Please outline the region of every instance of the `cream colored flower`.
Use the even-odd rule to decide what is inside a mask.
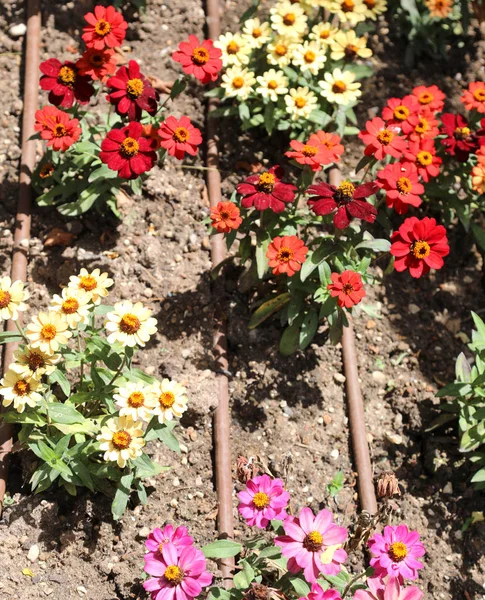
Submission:
[[[138,302],[134,304],[130,301],[123,301],[115,304],[113,311],[107,314],[107,319],[105,323],[105,328],[108,333],[107,339],[108,343],[120,342],[124,346],[133,347],[137,345],[143,347],[149,339],[151,335],[155,334],[157,330],[155,318],[151,317],[152,313],[150,309],[144,307],[142,303]]]
[[[27,326],[25,333],[30,342],[31,347],[40,349],[41,351],[51,355],[58,351],[59,347],[67,343],[72,334],[68,329],[68,324],[66,318],[61,313],[52,312],[41,312],[36,316],[32,320]]]
[[[242,68],[236,65],[230,68],[223,74],[222,79],[221,86],[225,91],[225,97],[236,97],[242,100],[245,100],[253,90],[253,86],[256,82],[254,74],[246,68]]]
[[[70,277],[68,288],[72,290],[77,290],[81,289],[87,292],[90,296],[91,301],[96,305],[100,303],[102,298],[106,297],[109,293],[107,289],[113,285],[113,280],[109,278],[107,273],[100,273],[100,269],[95,269],[91,274],[84,268],[82,268],[79,275]]]
[[[281,68],[286,66],[290,63],[296,43],[288,37],[281,36],[277,36],[267,47],[268,52],[267,59],[268,63]]]
[[[249,19],[244,23],[242,36],[247,42],[250,47],[258,49],[271,40],[272,32],[270,25],[266,22],[261,23],[259,18],[252,18],[254,19]]]
[[[288,93],[288,87],[289,83],[288,78],[284,75],[283,71],[277,71],[274,69],[270,69],[262,75],[256,78],[259,85],[256,89],[256,92],[264,98],[268,98],[272,101],[277,103],[278,96]]]
[[[339,30],[329,22],[323,22],[314,26],[309,34],[309,38],[318,42],[325,46],[329,45],[333,39],[335,35]]]
[[[289,95],[285,96],[286,110],[291,116],[291,120],[296,120],[300,118],[308,118],[312,111],[317,108],[318,101],[316,95],[306,87],[290,88]]]
[[[23,302],[29,298],[29,293],[24,288],[24,283],[19,280],[12,283],[10,276],[5,276],[0,279],[0,322],[7,319],[18,320],[18,313],[24,311],[29,307]]]
[[[17,349],[13,355],[16,362],[10,364],[9,369],[25,377],[33,377],[39,381],[44,374],[48,375],[56,369],[56,365],[59,361],[61,356],[57,354],[48,354],[37,348],[33,348],[29,346],[26,346],[21,349]]]
[[[284,36],[299,41],[305,33],[307,29],[307,16],[303,8],[297,3],[293,3],[289,0],[282,0],[270,9],[270,15],[271,25],[278,35]]]
[[[308,71],[313,75],[317,75],[318,71],[322,68],[326,61],[325,50],[319,42],[311,41],[296,46],[293,53],[292,64],[299,67],[301,72]]]
[[[321,95],[331,103],[342,105],[347,105],[356,100],[362,93],[360,89],[361,85],[355,81],[355,74],[350,71],[342,71],[337,68],[331,73],[327,71],[324,75],[324,80],[318,82],[322,90]]]
[[[142,454],[142,449],[145,444],[143,437],[142,422],[134,422],[131,417],[120,417],[111,419],[107,422],[106,426],[102,427],[101,431],[97,438],[100,442],[100,448],[104,453],[104,461],[116,462],[120,468],[124,468],[129,459],[133,460]]]
[[[40,392],[43,388],[38,380],[16,372],[12,370],[8,370],[3,378],[0,382],[0,393],[3,397],[3,404],[6,408],[13,403],[15,409],[20,413],[24,412],[26,405],[30,407],[34,407],[40,403],[42,399]]]
[[[378,15],[382,14],[382,13],[386,12],[387,8],[387,0],[363,0],[363,2],[366,7],[366,11],[364,14],[365,18],[369,18],[376,21]]]
[[[247,65],[249,62],[249,56],[252,50],[252,48],[247,39],[238,33],[234,34],[229,32],[222,35],[214,42],[214,46],[220,49],[222,53],[221,59],[224,67],[236,65]]]
[[[79,323],[87,323],[89,317],[91,302],[90,294],[82,289],[76,290],[68,288],[63,288],[61,295],[54,294],[49,310],[63,314],[71,328],[76,328]]]
[[[135,421],[145,421],[147,422],[151,420],[152,412],[156,406],[158,397],[153,389],[153,385],[148,385],[142,382],[129,382],[117,389],[113,395],[116,405],[119,410],[119,415],[130,417]]]
[[[153,384],[153,390],[156,394],[157,404],[152,414],[158,417],[159,422],[163,424],[168,421],[172,421],[174,417],[180,418],[182,414],[186,410],[188,402],[187,393],[186,389],[179,383],[166,379],[161,380],[163,381]]]
[[[364,0],[333,0],[325,3],[325,6],[329,9],[332,14],[336,15],[341,23],[350,23],[350,25],[354,26],[358,23],[365,20],[365,15],[367,8],[363,1]]]
[[[331,55],[330,55],[333,60],[339,60],[344,59],[348,61],[354,60],[358,57],[363,58],[369,58],[372,54],[372,50],[366,47],[366,43],[367,41],[365,37],[358,37],[353,29],[348,31],[339,31],[335,36],[330,45]]]

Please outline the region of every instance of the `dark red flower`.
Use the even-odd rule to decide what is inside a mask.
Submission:
[[[204,84],[217,79],[219,73],[222,68],[222,53],[220,49],[214,47],[212,40],[203,40],[201,43],[195,35],[190,35],[188,40],[180,43],[177,51],[172,54],[173,59],[181,64],[185,73],[194,75],[198,79]]]
[[[76,62],[76,66],[78,69],[79,75],[85,75],[90,77],[94,80],[99,80],[104,83],[109,75],[112,75],[116,69],[116,57],[114,51],[109,49],[97,50],[93,48],[88,48]]]
[[[94,8],[94,15],[91,11],[83,16],[88,24],[83,28],[83,32],[82,38],[88,48],[93,48],[100,51],[106,47],[113,48],[121,45],[125,38],[128,25],[120,12],[116,11],[113,6],[104,7],[99,5]]]
[[[350,270],[346,270],[341,273],[331,273],[331,283],[326,286],[332,297],[337,298],[338,305],[343,308],[351,308],[360,302],[366,294],[365,292],[360,274]]]
[[[258,210],[265,210],[269,208],[276,213],[282,212],[285,207],[285,203],[293,202],[296,189],[296,186],[282,182],[281,179],[284,175],[284,170],[278,166],[274,166],[270,170],[258,175],[253,175],[249,177],[237,186],[237,192],[243,196],[241,203],[243,207],[248,208],[253,206]]]
[[[410,217],[405,220],[398,231],[394,232],[391,238],[391,254],[396,257],[394,266],[398,273],[408,269],[412,277],[418,278],[427,273],[432,269],[441,269],[444,263],[443,257],[448,255],[450,250],[445,229],[442,225],[437,225],[434,218],[425,217],[421,220],[415,217]]]
[[[120,129],[114,129],[109,132],[101,145],[100,159],[111,169],[118,172],[118,176],[124,179],[135,179],[141,174],[151,169],[155,163],[156,155],[154,148],[156,144],[155,140],[149,138],[143,137],[143,128],[141,124],[137,122],[130,122],[128,125]]]
[[[446,152],[455,157],[462,162],[467,162],[470,153],[475,152],[478,147],[478,142],[468,125],[468,121],[460,114],[445,113],[441,115],[442,125],[441,133],[445,134],[447,137],[441,140],[441,142],[445,148]]]
[[[185,152],[193,156],[197,153],[198,147],[202,142],[202,138],[200,130],[194,127],[187,116],[182,116],[178,121],[174,116],[169,116],[160,126],[158,131],[161,141],[161,146],[167,149],[168,153],[180,160],[184,158]]]
[[[375,221],[377,214],[377,209],[364,199],[375,193],[379,188],[376,183],[371,182],[356,186],[351,181],[344,181],[337,187],[324,183],[319,183],[311,186],[306,192],[312,196],[308,202],[315,214],[321,216],[331,214],[336,210],[333,221],[335,226],[340,229],[345,229],[353,218],[359,218],[371,223]]]
[[[418,180],[418,172],[415,164],[407,162],[405,163],[391,163],[377,173],[377,182],[380,187],[386,191],[386,203],[388,207],[393,208],[399,214],[406,214],[411,206],[417,207],[423,202],[419,195],[424,193],[424,187]]]
[[[438,176],[442,159],[436,155],[436,148],[432,139],[425,139],[420,141],[410,141],[407,149],[404,153],[403,161],[407,162],[411,162],[416,165],[419,175],[423,181],[428,182],[432,178]]]
[[[40,64],[40,71],[44,74],[40,79],[40,88],[49,92],[49,101],[56,106],[60,106],[64,108],[71,108],[75,99],[81,104],[87,104],[90,98],[94,93],[94,89],[88,76],[80,75],[75,64],[69,61],[62,63],[57,59],[52,58]]]
[[[107,96],[107,100],[116,107],[116,112],[121,116],[127,115],[130,121],[136,121],[140,119],[143,110],[152,115],[156,113],[157,109],[157,93],[145,76],[141,74],[139,64],[135,61],[130,59],[128,67],[124,66],[119,68],[114,76],[108,79],[106,84],[108,89],[113,90]]]

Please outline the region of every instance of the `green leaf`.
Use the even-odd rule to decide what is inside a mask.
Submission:
[[[299,597],[307,597],[311,590],[310,587],[304,579],[296,576],[290,576],[289,580],[293,588]]]
[[[290,301],[291,295],[287,292],[284,293],[272,298],[261,305],[254,311],[249,322],[249,329],[253,329],[257,327],[271,316],[283,308]]]
[[[235,575],[233,579],[235,588],[241,590],[246,590],[250,585],[254,579],[255,575],[254,569],[251,566],[246,560],[242,560],[238,565],[243,568]]]
[[[300,278],[303,283],[315,269],[328,257],[329,251],[326,244],[322,243],[318,248],[309,255],[303,264],[300,273]]]
[[[458,355],[455,366],[456,379],[461,382],[470,383],[471,367],[466,358],[465,354],[463,352]]]
[[[245,121],[249,121],[251,117],[249,107],[243,101],[242,103],[238,105],[238,106],[239,117],[244,124]]]
[[[161,441],[171,450],[180,454],[180,445],[172,430],[175,427],[176,423],[172,423],[171,425],[159,423],[156,416],[151,421],[146,431],[144,438],[146,442],[156,439]]]
[[[94,435],[98,430],[98,428],[94,422],[86,419],[83,423],[64,424],[62,423],[53,423],[53,426],[64,434],[66,435],[69,434]]]
[[[257,269],[257,272],[259,279],[263,279],[266,271],[268,267],[268,259],[266,254],[270,241],[271,240],[267,239],[262,242],[258,240],[255,253]]]
[[[123,475],[120,480],[111,507],[112,513],[114,520],[119,520],[122,516],[127,506],[131,492],[131,485],[135,475],[131,472],[130,473]]]
[[[148,503],[148,498],[145,486],[144,485],[141,481],[137,481],[136,484],[136,489],[138,497],[140,501],[143,505],[147,505]]]
[[[55,455],[60,458],[62,458],[64,454],[67,450],[72,436],[70,435],[65,435],[58,441],[54,449]]]
[[[67,424],[83,423],[85,421],[85,417],[72,406],[68,404],[56,403],[52,402],[47,404],[46,407],[52,422],[56,423]]]
[[[88,468],[82,461],[80,458],[76,457],[70,461],[70,467],[73,472],[90,491],[94,492],[95,488],[94,483]]]
[[[364,155],[360,160],[357,165],[355,169],[355,173],[359,172],[359,171],[367,166],[372,162],[376,160],[373,156],[366,156]]]
[[[71,387],[69,382],[65,374],[59,369],[55,369],[48,377],[49,383],[58,383],[62,391],[66,397],[69,397],[71,391]]]
[[[5,332],[0,332],[0,344],[15,342],[21,341],[23,339],[19,332],[15,331],[3,331]]]
[[[208,544],[202,547],[202,552],[206,558],[229,558],[235,556],[241,552],[243,547],[240,543],[230,540],[219,540]]]
[[[319,320],[317,311],[315,309],[311,309],[305,316],[302,323],[300,332],[299,337],[299,347],[302,351],[310,344],[314,337],[316,333],[318,328],[318,324]]]
[[[391,245],[390,241],[385,239],[373,239],[369,240],[365,240],[356,245],[354,249],[369,249],[378,252],[389,252]]]
[[[144,478],[158,475],[163,469],[159,464],[151,460],[147,455],[143,453],[133,461],[133,463],[136,469],[136,474],[138,478],[142,479]]]
[[[269,135],[271,135],[274,128],[275,123],[275,119],[274,104],[269,101],[265,108],[264,115],[264,121],[265,127]]]
[[[344,483],[345,479],[343,471],[338,471],[330,483],[327,487],[328,492],[332,497],[336,497],[343,488]]]
[[[302,317],[300,316],[289,326],[285,330],[282,335],[280,340],[279,349],[280,353],[284,356],[288,356],[292,354],[298,350],[299,346],[299,342],[300,328],[302,321]]]
[[[170,97],[172,100],[182,93],[185,89],[187,85],[187,81],[184,79],[177,79],[174,83],[170,92]]]

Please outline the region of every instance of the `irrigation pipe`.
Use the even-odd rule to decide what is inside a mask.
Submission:
[[[218,522],[219,536],[223,538],[232,538],[234,534],[233,527],[232,472],[230,441],[230,419],[228,381],[227,375],[228,369],[226,323],[223,308],[219,305],[221,288],[216,285],[215,292],[214,346],[218,395],[218,403],[214,418],[215,462],[216,484],[218,503]],[[207,183],[210,206],[216,206],[221,200],[221,179],[218,167],[217,130],[218,120],[209,114],[218,107],[218,99],[210,98],[208,104],[207,133]],[[208,31],[210,39],[217,39],[220,34],[219,0],[206,0],[206,7]],[[211,239],[211,256],[213,268],[217,267],[224,259],[226,253],[223,234],[214,234]],[[224,588],[230,588],[233,584],[233,571],[235,563],[233,558],[219,560]]]
[[[373,475],[367,438],[363,400],[359,380],[357,362],[357,354],[355,344],[355,339],[351,320],[349,318],[349,325],[343,328],[342,345],[343,363],[346,380],[346,388],[349,422],[355,464],[358,476],[358,487],[361,509],[372,514],[377,513],[377,505],[374,487]],[[338,186],[341,181],[341,173],[337,167],[330,169],[329,176],[330,185]]]

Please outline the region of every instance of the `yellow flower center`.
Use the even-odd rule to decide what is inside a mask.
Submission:
[[[417,154],[416,158],[418,163],[422,166],[427,166],[433,163],[433,156],[430,152],[426,151],[421,151]]]
[[[30,385],[25,379],[21,379],[16,382],[13,388],[14,391],[17,396],[24,396],[29,394],[30,390]]]
[[[434,100],[434,96],[432,93],[428,92],[423,92],[418,96],[418,100],[420,104],[426,105],[430,103]]]
[[[238,76],[234,78],[233,77],[232,84],[235,89],[239,89],[243,87],[244,83],[244,81],[243,77],[239,76]]]
[[[405,559],[408,553],[406,545],[402,542],[395,542],[390,545],[388,552],[389,555],[394,562],[400,562]],[[418,242],[421,243],[426,243],[424,242]],[[428,248],[429,250],[429,245]]]
[[[430,248],[429,244],[425,241],[420,240],[414,242],[411,245],[410,250],[414,257],[418,259],[423,259],[430,255]],[[406,546],[401,543],[397,543],[404,547],[404,552],[405,552],[404,556],[406,556]],[[397,544],[392,544],[390,549],[390,550]]]
[[[161,407],[166,409],[170,408],[174,405],[175,401],[175,394],[169,391],[165,391],[160,394],[159,399],[159,403]]]
[[[76,79],[76,72],[71,67],[67,66],[61,66],[58,76],[58,80],[65,85],[70,85],[74,83]]]
[[[304,97],[298,96],[300,97],[295,97],[294,102],[296,107],[300,109],[304,107],[307,103],[307,101]]]
[[[2,309],[7,308],[11,301],[11,295],[10,293],[6,291],[0,290],[0,309]]]
[[[341,203],[342,202],[347,203],[354,198],[353,197],[355,190],[355,186],[352,182],[348,181],[344,181],[337,187],[336,198],[337,202]]]
[[[120,321],[119,326],[120,330],[125,333],[131,335],[135,334],[140,328],[141,324],[139,318],[131,313],[126,313],[128,314],[123,315]]]
[[[230,54],[238,54],[236,53],[240,50],[240,46],[233,40],[232,40],[228,43],[227,48],[227,53]]]
[[[100,19],[96,24],[95,29],[95,31],[98,35],[103,37],[107,35],[111,30],[111,24],[105,20],[104,19]]]
[[[97,282],[95,278],[91,275],[86,275],[88,276],[81,276],[80,279],[79,283],[79,287],[85,290],[86,291],[93,291],[97,286]]]
[[[258,492],[254,495],[253,499],[253,503],[258,509],[262,509],[266,508],[269,504],[270,503],[270,499],[268,495],[266,493],[262,492]]]
[[[267,193],[272,193],[276,180],[275,176],[268,172],[260,174],[257,186],[258,190]]]
[[[184,127],[177,127],[174,132],[173,137],[173,138],[176,142],[183,143],[187,142],[190,138],[190,133],[188,129]]]
[[[464,139],[466,138],[470,135],[471,131],[468,127],[457,127],[454,132],[454,136],[458,139]]]
[[[318,152],[318,148],[314,146],[306,144],[302,147],[301,151],[303,155],[307,157],[311,157],[315,156]]]
[[[403,121],[407,119],[410,113],[409,109],[405,106],[404,105],[400,105],[395,108],[393,114],[394,118],[398,120]]]
[[[409,194],[412,190],[412,184],[410,180],[406,177],[405,178],[404,176],[399,178],[396,184],[397,189],[400,193],[405,194]]]
[[[383,145],[388,145],[392,142],[394,135],[391,131],[387,129],[380,130],[377,136],[377,140]]]
[[[304,548],[311,552],[317,552],[322,549],[323,541],[323,537],[321,533],[317,531],[312,531],[308,534],[307,534],[303,541]]]
[[[253,29],[252,33],[252,37],[256,39],[262,36],[262,32],[261,28],[257,27]]]
[[[282,57],[286,55],[288,51],[288,47],[285,45],[281,43],[280,43],[276,45],[274,50],[277,55]]]
[[[346,83],[341,80],[337,80],[333,83],[332,87],[332,91],[335,93],[343,93],[346,91],[347,87]]]
[[[49,341],[53,340],[56,336],[57,332],[56,327],[52,324],[47,324],[42,327],[40,331],[40,336],[42,340]]]
[[[128,81],[126,85],[127,94],[132,98],[135,99],[141,96],[144,90],[144,84],[142,80],[137,78],[133,78]]]
[[[145,399],[144,394],[138,391],[134,391],[136,392],[131,393],[127,400],[127,403],[130,407],[135,408],[139,408],[143,406],[145,401]]]
[[[134,138],[128,137],[120,144],[120,151],[122,155],[126,158],[130,158],[134,156],[138,153],[139,149],[139,144]]]
[[[177,585],[181,583],[183,579],[184,575],[183,571],[179,567],[175,565],[171,565],[166,568],[164,574],[164,578],[173,585]]]
[[[64,137],[66,134],[66,130],[65,126],[61,124],[57,124],[53,129],[53,135],[58,138]]]
[[[351,12],[354,10],[355,6],[353,0],[343,0],[342,4],[342,8],[343,12]]]
[[[308,50],[304,55],[304,61],[308,64],[310,64],[314,62],[316,58],[316,53],[310,50]]]
[[[268,89],[273,90],[277,89],[278,85],[278,83],[275,79],[268,81],[267,85]]]
[[[33,372],[37,371],[39,369],[44,367],[45,365],[45,361],[43,357],[39,354],[35,352],[31,352],[29,355],[28,359],[28,363],[29,369]]]
[[[131,441],[131,437],[129,433],[125,431],[121,430],[114,433],[112,437],[112,444],[117,450],[121,450],[129,448]]]
[[[359,51],[359,47],[353,44],[349,44],[345,47],[344,51],[345,55],[348,59],[352,59],[356,57]]]
[[[61,309],[62,307],[62,312],[66,314],[72,314],[76,312],[79,308],[79,303],[77,299],[72,297],[68,297],[62,304]]]
[[[161,555],[162,554],[164,543],[160,543],[158,546],[158,551]]]
[[[283,246],[278,251],[277,257],[278,261],[282,263],[286,263],[293,259],[294,255],[294,251],[291,248]]]
[[[320,39],[325,40],[329,38],[331,33],[330,29],[322,29],[319,35]]]
[[[418,123],[415,128],[415,132],[419,134],[422,134],[428,131],[430,127],[427,119],[423,117],[420,117]]]
[[[192,54],[192,58],[193,62],[199,66],[206,64],[209,61],[210,57],[209,53],[207,49],[203,47],[197,47],[193,50]]]
[[[289,26],[295,25],[294,24],[296,20],[296,17],[294,13],[288,13],[283,16],[283,21],[284,25]]]

